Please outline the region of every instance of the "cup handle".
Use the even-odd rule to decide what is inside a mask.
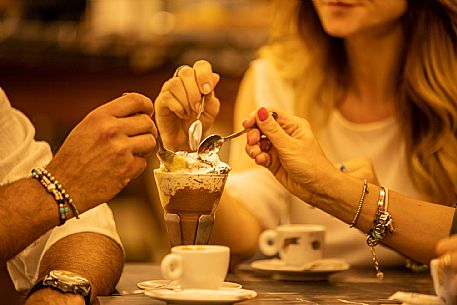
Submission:
[[[179,255],[173,254],[167,254],[163,259],[161,263],[161,272],[165,279],[172,280],[176,280],[180,278],[182,276],[183,272],[183,263],[182,259]]]
[[[276,255],[278,252],[278,236],[277,231],[269,229],[271,230],[266,230],[261,233],[259,237],[259,247],[261,251],[264,255],[271,256]]]

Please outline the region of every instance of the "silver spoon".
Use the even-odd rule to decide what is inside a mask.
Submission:
[[[200,120],[199,119],[204,110],[205,96],[207,95],[203,95],[201,103],[198,112],[196,120],[189,126],[189,146],[192,151],[196,151],[201,140],[202,134],[202,124]]]
[[[173,162],[174,158],[176,155],[174,152],[165,148],[163,143],[159,131],[158,134],[157,139],[158,147],[157,156],[160,161],[164,164],[165,168],[167,168],[167,165],[171,165]]]
[[[248,131],[253,128],[256,128],[256,125],[251,126],[253,127],[243,129],[243,130],[234,133],[227,136],[223,137],[219,135],[215,134],[210,135],[203,140],[198,147],[197,153],[200,155],[200,154],[204,154],[212,152],[214,153],[218,153],[224,143],[227,141],[240,136],[247,132]],[[277,118],[277,113],[275,112],[270,112],[271,116],[275,119]]]

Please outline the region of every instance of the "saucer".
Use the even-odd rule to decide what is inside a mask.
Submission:
[[[258,295],[255,291],[244,289],[223,288],[216,290],[191,289],[181,290],[157,289],[145,290],[144,295],[173,304],[191,305],[204,304],[231,304],[254,298]]]
[[[164,288],[171,289],[175,289],[180,290],[180,285],[176,282],[178,281],[166,280],[150,280],[146,281],[140,282],[137,285],[138,288],[143,289],[159,289]],[[242,288],[242,285],[232,282],[224,282],[221,288],[226,288],[237,289]]]
[[[301,266],[293,266],[287,265],[282,261],[276,258],[272,259],[258,260],[251,263],[250,266],[254,269],[266,273],[271,274],[273,279],[282,280],[312,281],[327,280],[329,276],[333,273],[348,270],[350,266],[348,263],[340,259],[322,259],[311,262]]]

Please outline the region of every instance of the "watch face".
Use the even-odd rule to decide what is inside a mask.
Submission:
[[[50,272],[50,276],[58,280],[67,284],[79,286],[84,285],[88,285],[89,281],[83,277],[75,273],[69,271],[59,270],[54,270]]]

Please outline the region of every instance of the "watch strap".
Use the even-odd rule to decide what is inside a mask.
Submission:
[[[53,285],[47,284],[45,284],[45,278],[41,278],[41,279],[36,282],[36,283],[28,292],[25,299],[27,300],[32,294],[41,289],[46,288],[51,288],[55,290],[59,291],[63,293],[68,293],[79,294],[84,297],[85,303],[86,305],[90,305],[90,298],[91,294],[90,292],[86,295],[83,294],[81,290],[73,292],[68,291],[64,291],[58,287]]]

